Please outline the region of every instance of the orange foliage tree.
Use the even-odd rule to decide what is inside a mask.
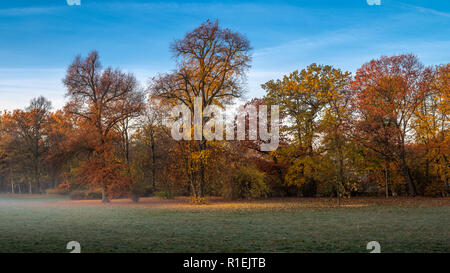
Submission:
[[[359,121],[356,125],[355,136],[367,147],[383,156],[388,165],[390,161],[394,162],[401,171],[407,184],[410,195],[416,195],[416,189],[410,167],[407,161],[407,144],[412,142],[412,132],[415,114],[431,87],[432,77],[432,70],[422,65],[416,56],[410,54],[388,57],[383,56],[379,59],[370,61],[362,66],[357,72],[351,88],[356,91],[355,104]]]
[[[82,166],[82,177],[86,182],[102,187],[102,202],[109,202],[108,194],[112,194],[117,191],[122,191],[129,182],[129,177],[122,171],[126,166],[118,160],[113,151],[113,141],[116,136],[114,130],[120,123],[142,111],[143,103],[143,95],[134,76],[109,67],[103,70],[97,52],[92,51],[87,58],[76,57],[73,63],[68,68],[64,83],[68,90],[69,103],[64,108],[70,113],[85,121],[81,125],[88,127],[94,134],[95,138],[89,158]]]

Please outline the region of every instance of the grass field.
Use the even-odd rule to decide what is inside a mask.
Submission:
[[[36,196],[18,196],[0,195],[0,252],[68,252],[65,245],[70,241],[79,241],[83,252],[293,252],[368,252],[365,245],[370,241],[379,241],[382,252],[450,252],[450,199],[401,198],[388,200],[372,198],[345,200],[342,207],[335,207],[335,200],[298,198],[294,199],[274,199],[258,201],[227,202],[215,199],[208,205],[195,206],[188,203],[187,199],[163,200],[156,198],[145,198],[137,205],[128,200],[115,200],[105,206],[98,201],[70,201],[60,197]]]

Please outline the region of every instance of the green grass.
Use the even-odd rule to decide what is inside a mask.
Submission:
[[[393,203],[382,205],[373,204],[363,207],[297,207],[292,205],[292,201],[286,201],[287,206],[271,207],[233,206],[222,208],[207,205],[202,207],[186,205],[165,207],[157,206],[76,206],[48,204],[54,198],[16,198],[0,195],[0,252],[69,252],[65,248],[68,241],[77,241],[81,243],[82,252],[364,252],[369,252],[366,248],[367,241],[380,241],[382,252],[450,252],[450,205],[446,204],[438,206],[398,206]]]

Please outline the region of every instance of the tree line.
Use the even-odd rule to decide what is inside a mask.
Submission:
[[[138,202],[140,196],[157,195],[170,198],[176,195],[190,195],[195,203],[206,202],[205,196],[223,196],[229,198],[256,198],[268,196],[325,196],[346,197],[361,195],[414,195],[445,196],[449,193],[449,131],[450,63],[425,67],[415,55],[383,56],[363,64],[354,75],[330,65],[313,64],[262,85],[265,95],[247,102],[245,107],[278,105],[280,110],[280,144],[276,151],[264,151],[260,149],[261,140],[227,141],[201,139],[175,141],[170,135],[170,110],[181,103],[193,111],[195,97],[202,97],[202,109],[210,105],[225,106],[244,96],[246,74],[251,64],[251,45],[244,35],[221,27],[217,21],[207,21],[170,45],[177,69],[154,77],[143,88],[132,74],[101,65],[98,52],[93,51],[86,57],[77,56],[68,68],[64,81],[67,103],[61,110],[52,111],[51,102],[43,97],[32,99],[28,108],[2,112],[0,118],[0,191],[15,193],[68,193],[87,191],[99,194],[105,203],[112,198],[127,196]],[[246,118],[246,135],[251,131]]]

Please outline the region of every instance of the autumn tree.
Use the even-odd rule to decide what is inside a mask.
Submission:
[[[53,189],[62,183],[67,183],[67,179],[65,179],[72,160],[73,160],[76,155],[84,152],[83,146],[78,144],[82,139],[77,135],[84,132],[78,129],[78,124],[76,120],[76,117],[69,113],[61,110],[58,110],[49,114],[47,126],[47,136],[46,140],[48,149],[44,161],[47,174],[50,179],[50,184]]]
[[[135,128],[130,140],[130,162],[131,172],[133,177],[132,194],[136,201],[139,196],[148,192],[155,192],[165,186],[167,180],[163,179],[165,173],[167,174],[166,170],[172,162],[171,158],[171,154],[173,150],[173,146],[176,146],[175,140],[170,137],[170,128],[167,128],[164,124],[165,119],[169,116],[167,107],[159,101],[150,98],[145,105],[144,109],[140,116],[136,119]]]
[[[323,145],[323,151],[327,156],[331,156],[333,162],[335,174],[336,194],[340,205],[340,198],[343,193],[347,193],[356,186],[351,184],[352,180],[346,174],[346,165],[348,165],[348,159],[353,155],[352,140],[349,134],[353,119],[353,109],[351,105],[352,93],[348,88],[350,78],[350,74],[338,74],[342,77],[335,87],[330,89],[325,98],[326,102],[323,117],[320,124],[320,130],[323,135],[322,141]]]
[[[423,99],[415,111],[415,118],[413,123],[415,146],[416,153],[419,153],[416,159],[419,166],[423,166],[424,172],[424,181],[423,186],[427,189],[433,189],[441,188],[441,192],[446,191],[449,172],[449,163],[448,159],[449,149],[449,141],[448,132],[450,108],[448,107],[450,90],[450,64],[438,66],[433,69],[433,78],[432,87],[424,95]],[[431,194],[430,190],[426,190],[427,194]]]
[[[438,90],[438,102],[437,106],[440,117],[440,123],[439,121],[440,129],[436,138],[437,146],[436,144],[438,157],[436,155],[434,162],[436,167],[435,168],[437,174],[440,178],[444,185],[447,196],[449,191],[450,163],[450,139],[449,128],[450,122],[449,118],[450,114],[450,63],[438,67],[433,87],[433,89]]]
[[[44,156],[47,149],[46,142],[47,127],[49,111],[51,108],[51,103],[42,96],[31,100],[30,105],[24,110],[16,110],[3,116],[3,128],[8,135],[9,141],[4,148],[8,153],[11,160],[15,158],[10,164],[17,164],[20,162],[25,165],[21,168],[17,168],[22,170],[22,175],[26,174],[28,170],[32,177],[37,194],[42,192],[40,177],[41,175]],[[28,181],[29,187],[29,193],[33,192],[31,181]]]
[[[36,186],[38,193],[42,191],[40,183],[40,173],[41,163],[40,163],[42,156],[46,149],[44,145],[44,136],[46,133],[46,123],[48,123],[49,113],[51,106],[51,102],[41,96],[32,100],[29,107],[26,109],[31,120],[30,129],[30,134],[31,140],[27,141],[29,144],[31,149],[30,150],[33,155],[33,160],[34,178]],[[24,132],[26,131],[24,127],[22,127]]]
[[[295,148],[285,150],[292,157],[291,166],[286,176],[287,180],[291,183],[300,186],[308,183],[311,188],[308,194],[312,195],[315,194],[315,185],[314,174],[317,168],[318,160],[316,150],[314,146],[320,132],[319,128],[321,121],[324,117],[324,110],[326,106],[335,103],[335,107],[328,108],[336,110],[338,103],[335,98],[339,97],[338,92],[347,84],[350,74],[334,68],[328,65],[322,65],[312,64],[306,68],[300,71],[295,71],[281,79],[268,81],[261,86],[266,92],[266,100],[271,104],[279,105],[283,123],[282,132],[287,133],[292,139],[293,144]]]
[[[249,53],[250,49],[249,41],[241,34],[219,26],[218,22],[206,21],[197,28],[186,34],[183,39],[174,41],[170,47],[177,62],[177,69],[172,73],[164,74],[154,78],[150,88],[153,96],[173,105],[182,104],[188,107],[194,114],[194,97],[200,97],[202,101],[201,112],[209,105],[221,106],[242,95],[246,71],[249,67],[250,59]],[[199,182],[198,189],[192,193],[196,196],[203,197],[206,180],[205,174],[206,162],[205,155],[207,148],[207,140],[203,137],[196,143],[199,154]],[[203,117],[201,126],[200,131],[208,119]]]
[[[108,68],[102,69],[98,53],[94,50],[85,59],[78,55],[68,69],[66,77],[63,81],[68,90],[66,95],[69,99],[69,103],[65,106],[68,112],[84,120],[86,125],[95,132],[96,142],[90,157],[90,161],[84,165],[85,180],[90,183],[96,184],[102,187],[102,202],[109,202],[108,193],[122,184],[126,185],[129,181],[120,173],[123,166],[113,155],[112,147],[115,127],[125,120],[134,116],[142,110],[142,95],[135,77],[131,74],[126,74],[117,69]]]
[[[226,125],[234,127],[235,134],[237,134],[239,123],[245,123],[240,126],[244,129],[245,140],[231,142],[232,148],[232,152],[239,155],[237,157],[243,158],[244,161],[253,163],[259,170],[265,173],[267,182],[271,188],[275,191],[274,195],[289,195],[292,186],[286,184],[285,178],[286,172],[289,164],[289,160],[283,159],[280,155],[284,148],[288,147],[288,140],[286,137],[286,133],[280,136],[278,148],[272,151],[268,151],[261,148],[263,144],[267,144],[269,142],[262,140],[260,131],[262,128],[250,126],[250,116],[245,114],[247,109],[254,109],[256,114],[255,124],[259,124],[260,106],[266,106],[270,107],[265,99],[255,98],[246,103],[237,110],[237,117]],[[271,124],[271,112],[269,112],[267,124]],[[253,135],[257,136],[261,136],[256,139],[252,139],[249,135]],[[240,120],[239,116],[245,117]],[[272,130],[272,128],[267,128],[268,130]]]
[[[389,57],[384,56],[376,60],[371,61],[363,65],[357,72],[351,88],[356,91],[356,105],[359,121],[355,132],[359,134],[359,138],[366,146],[394,162],[402,172],[408,187],[409,194],[415,196],[416,188],[407,159],[406,150],[407,144],[412,142],[413,131],[412,131],[416,112],[422,103],[430,87],[432,80],[432,70],[422,65],[416,56],[409,54]]]

